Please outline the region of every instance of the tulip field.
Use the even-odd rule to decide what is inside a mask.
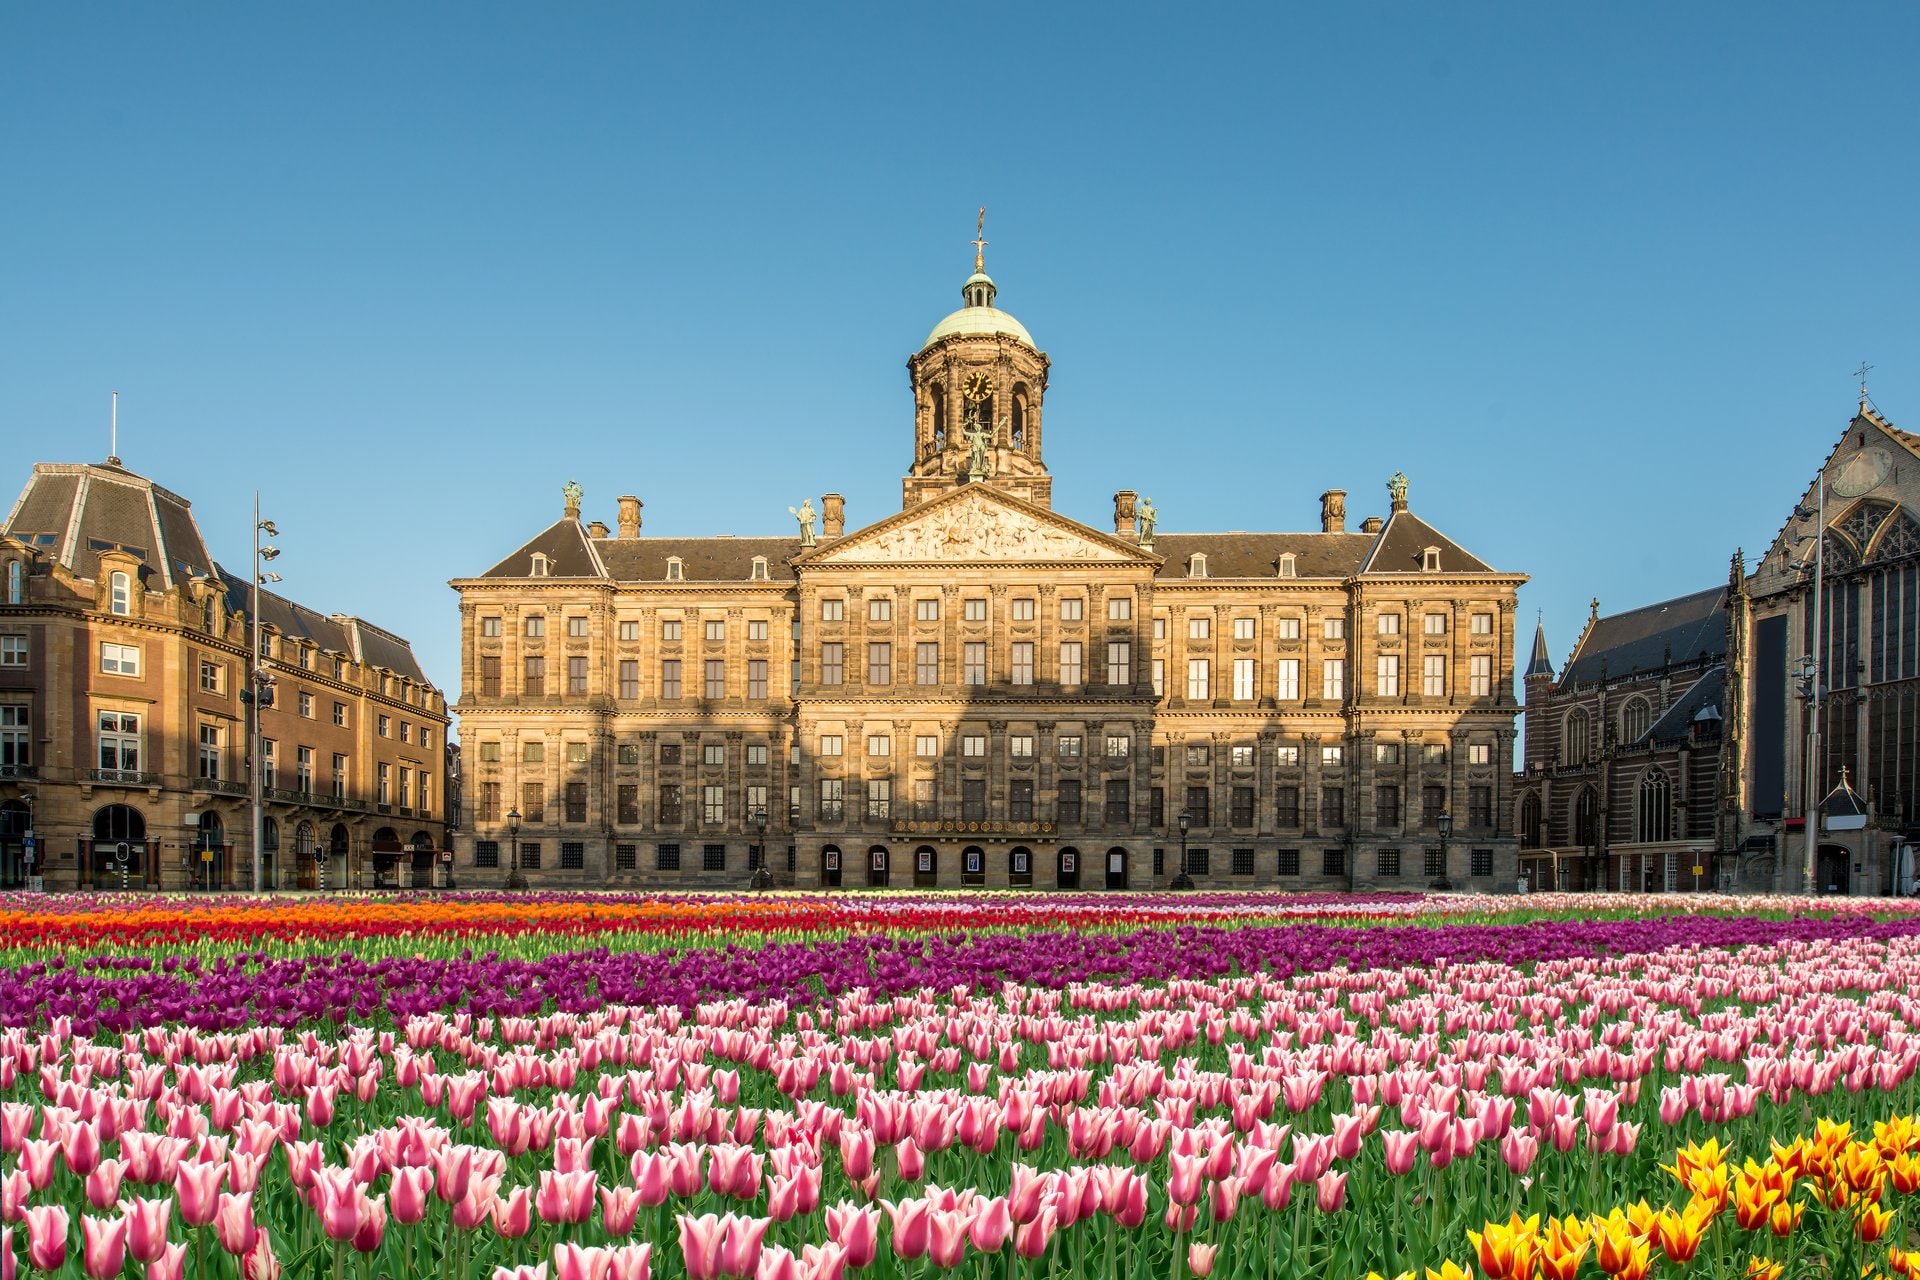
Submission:
[[[1920,903],[1725,897],[900,894],[687,896],[479,893],[284,899],[0,895],[0,1276],[345,1280],[785,1280],[1233,1276],[1525,1280],[1919,1277]]]

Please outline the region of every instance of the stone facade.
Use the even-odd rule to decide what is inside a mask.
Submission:
[[[461,715],[467,808],[456,847],[463,886],[505,876],[515,861],[536,885],[739,887],[764,860],[775,882],[805,887],[1013,885],[1079,889],[1164,887],[1186,859],[1198,884],[1222,888],[1512,888],[1518,875],[1511,800],[1514,575],[1491,569],[1412,514],[1402,477],[1389,484],[1390,513],[1347,532],[1343,492],[1325,494],[1317,533],[1162,533],[1152,504],[1131,490],[1116,494],[1110,530],[1054,513],[1041,424],[1050,364],[1017,321],[994,307],[994,283],[980,270],[910,363],[913,452],[899,513],[848,533],[840,494],[802,505],[792,537],[643,537],[639,498],[621,497],[615,529],[581,519],[579,490],[569,485],[562,519],[480,576],[459,579],[463,657]]]
[[[444,749],[449,722],[445,701],[426,679],[405,641],[354,617],[321,614],[262,590],[257,611],[247,573],[230,573],[212,562],[186,500],[120,466],[117,459],[102,465],[40,464],[7,519],[0,549],[0,888],[18,888],[35,876],[49,889],[91,887],[135,889],[248,888],[252,878],[248,674],[257,615],[274,699],[260,714],[268,770],[262,858],[268,887],[314,887],[320,880],[314,850],[326,849],[332,884],[397,885],[428,878],[445,841]]]

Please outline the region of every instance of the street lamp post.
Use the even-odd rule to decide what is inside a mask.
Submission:
[[[1179,813],[1177,821],[1180,837],[1180,864],[1179,871],[1170,884],[1170,888],[1177,890],[1190,890],[1195,886],[1189,872],[1188,855],[1188,834],[1192,819],[1191,813],[1184,809]]]
[[[756,890],[772,888],[773,877],[766,858],[766,838],[769,822],[766,808],[762,806],[755,809],[753,820],[758,842],[755,846],[755,854],[752,859],[753,869],[750,879],[750,887]]]
[[[1442,811],[1435,820],[1440,840],[1441,860],[1440,875],[1428,887],[1449,892],[1451,885],[1448,870],[1448,852],[1453,820],[1449,811]]]
[[[524,890],[528,887],[519,865],[518,838],[521,816],[517,808],[510,808],[507,815],[510,852],[510,869],[504,887],[509,890]]]
[[[260,518],[259,494],[256,490],[253,512],[253,583],[248,698],[252,711],[249,742],[252,872],[252,888],[255,893],[263,892],[264,789],[262,712],[270,695],[272,676],[263,668],[263,641],[261,621],[261,590],[267,582],[280,582],[280,575],[265,570],[265,566],[280,554],[278,547],[262,543],[262,534],[269,538],[278,537],[274,522]]]

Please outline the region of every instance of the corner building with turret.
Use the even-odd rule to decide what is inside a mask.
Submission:
[[[1070,890],[1165,888],[1184,866],[1200,888],[1508,890],[1518,877],[1512,798],[1514,599],[1524,576],[1494,570],[1413,513],[1404,476],[1388,482],[1389,513],[1347,529],[1344,491],[1324,492],[1317,532],[1163,533],[1147,501],[1123,489],[1102,528],[1055,513],[1044,451],[1049,360],[1019,321],[997,307],[997,289],[977,258],[962,299],[910,359],[913,452],[897,514],[849,531],[840,494],[800,508],[790,537],[643,536],[641,499],[620,497],[614,527],[583,519],[580,489],[568,485],[562,518],[492,567],[451,584],[460,595],[465,818],[456,858],[462,887],[502,882],[515,871],[542,887],[719,888],[761,880],[801,888],[1010,886]]]

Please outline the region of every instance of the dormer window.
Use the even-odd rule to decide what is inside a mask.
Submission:
[[[1440,551],[1438,547],[1428,546],[1423,551],[1422,568],[1423,572],[1437,572],[1441,571],[1440,558]]]
[[[1190,578],[1203,578],[1208,576],[1206,555],[1202,553],[1194,553],[1189,557],[1188,568],[1188,574]]]
[[[1297,576],[1296,556],[1291,553],[1284,553],[1279,558],[1277,569],[1277,576],[1281,578],[1292,578]]]
[[[673,581],[680,581],[684,579],[683,562],[681,558],[677,556],[668,557],[666,568],[666,580]]]
[[[750,580],[757,581],[769,581],[769,567],[767,558],[763,556],[755,556],[752,560],[750,575]]]
[[[109,587],[110,591],[109,604],[111,613],[121,616],[129,615],[131,611],[131,596],[130,575],[123,571],[116,571],[110,574]]]
[[[24,603],[24,568],[22,562],[18,560],[8,561],[6,576],[6,600],[9,605],[18,605]]]
[[[534,553],[531,558],[530,573],[531,577],[544,577],[549,576],[550,564],[548,557],[542,553]]]

